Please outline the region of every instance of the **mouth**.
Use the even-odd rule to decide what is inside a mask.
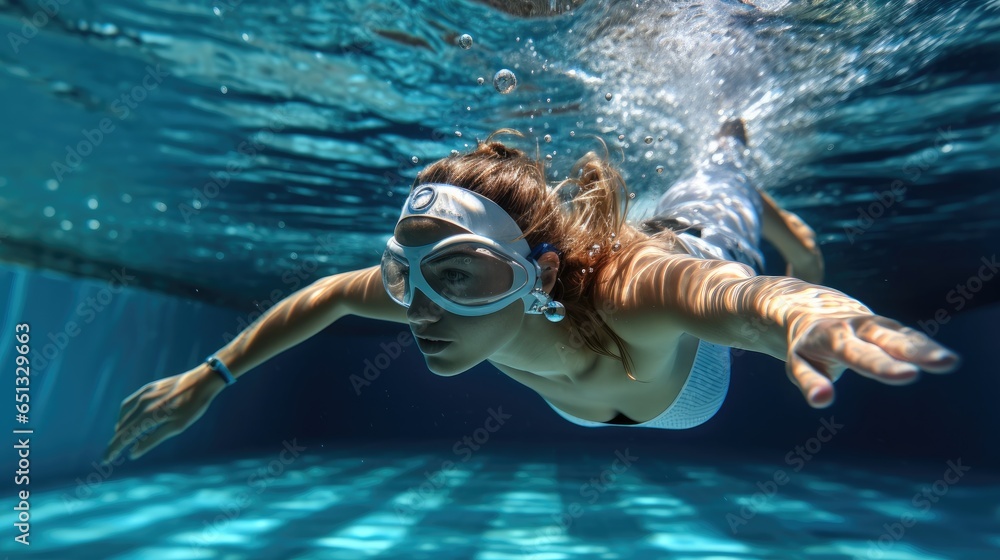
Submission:
[[[453,342],[439,339],[419,337],[415,337],[419,348],[424,355],[429,355],[436,354],[442,351],[450,345]]]

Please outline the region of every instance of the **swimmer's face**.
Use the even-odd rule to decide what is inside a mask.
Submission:
[[[517,333],[525,316],[523,303],[519,300],[493,314],[472,317],[457,315],[443,310],[418,289],[407,311],[407,316],[411,330],[430,370],[437,375],[448,376],[459,374],[481,363],[513,339]],[[431,218],[413,217],[398,222],[394,234],[396,241],[405,246],[420,246],[433,243],[454,235],[468,232],[452,224]],[[435,342],[429,339],[436,339],[443,342]]]

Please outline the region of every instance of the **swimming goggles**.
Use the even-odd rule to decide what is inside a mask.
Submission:
[[[417,289],[444,310],[461,316],[482,316],[501,310],[520,299],[524,302],[525,312],[531,314],[545,314],[550,320],[558,321],[566,314],[562,305],[554,301],[542,290],[541,269],[535,260],[544,253],[558,250],[544,242],[532,251],[516,223],[503,209],[491,200],[466,189],[445,184],[425,184],[416,188],[407,199],[399,219],[418,216],[435,218],[455,225],[469,232],[451,236],[431,244],[420,246],[403,246],[394,237],[389,239],[381,261],[381,269],[384,287],[392,299],[405,307],[410,307]]]

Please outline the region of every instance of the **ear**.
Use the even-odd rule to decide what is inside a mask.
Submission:
[[[544,253],[536,260],[542,270],[542,289],[547,293],[551,294],[557,280],[560,264],[560,260],[558,254],[553,251]]]

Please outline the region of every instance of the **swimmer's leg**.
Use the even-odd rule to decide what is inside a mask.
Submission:
[[[747,155],[747,136],[743,119],[734,119],[723,124],[708,157],[693,175],[678,182],[664,193],[657,206],[656,217],[646,222],[647,232],[668,228],[678,231],[680,242],[693,254],[707,258],[722,258],[750,265],[759,273],[763,270],[763,258],[759,248],[761,236],[774,245],[788,264],[787,273],[814,283],[821,281],[823,273],[823,261],[813,231],[797,216],[780,208],[773,199],[753,186],[744,173]]]
[[[705,159],[698,164],[695,172],[672,185],[661,197],[657,205],[655,217],[644,223],[644,230],[650,233],[668,228],[676,231],[678,241],[690,254],[704,258],[716,258],[739,262],[749,265],[759,273],[763,271],[763,256],[759,248],[762,232],[763,200],[744,172],[747,162],[745,133],[741,119],[725,123],[710,147]]]
[[[760,192],[764,205],[762,234],[764,238],[776,247],[787,264],[786,275],[798,278],[811,283],[820,284],[823,279],[825,268],[822,253],[816,241],[814,231],[794,213],[784,210],[766,193]]]

